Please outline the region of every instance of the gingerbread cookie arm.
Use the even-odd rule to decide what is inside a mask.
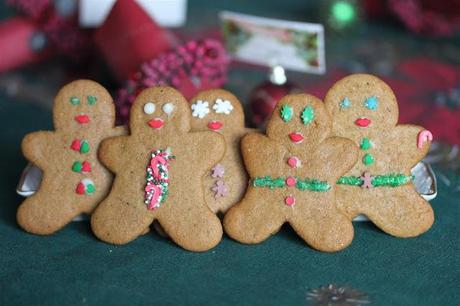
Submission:
[[[49,159],[48,148],[53,148],[56,141],[56,133],[49,131],[41,131],[32,133],[26,135],[23,140],[21,145],[22,151],[26,159],[43,169],[43,163]]]
[[[399,153],[393,154],[398,158],[393,162],[402,166],[397,168],[411,168],[417,164],[428,152],[433,138],[432,133],[422,127],[414,125],[398,125],[391,131],[391,135],[388,139],[390,143],[387,144],[387,147]]]
[[[129,132],[129,128],[125,125],[121,125],[123,126],[116,126],[112,131],[112,136],[120,136],[127,135]]]
[[[335,174],[334,178],[337,179],[352,168],[358,159],[358,153],[359,149],[353,141],[342,137],[330,137],[320,144],[316,153],[318,162],[311,166],[311,171],[318,174],[320,178],[322,173],[326,173],[328,178],[331,174]]]
[[[198,171],[202,171],[204,166],[204,170],[208,170],[214,165],[221,160],[224,155],[226,147],[225,140],[223,136],[214,132],[208,131],[201,132],[195,132],[189,133],[189,136],[183,140],[186,147],[195,147],[200,148],[199,154],[203,157],[207,158],[197,158],[195,162],[200,162]]]
[[[124,155],[123,152],[127,142],[130,136],[118,136],[114,137],[108,138],[102,141],[99,147],[98,156],[102,163],[109,169],[113,172],[116,173],[118,169],[119,161],[119,157]]]
[[[279,169],[273,165],[284,165],[282,161],[283,156],[285,156],[287,152],[286,148],[280,145],[276,142],[261,134],[255,133],[250,133],[243,137],[241,144],[241,149],[245,165],[250,177],[267,176],[277,176],[281,174],[283,169]]]

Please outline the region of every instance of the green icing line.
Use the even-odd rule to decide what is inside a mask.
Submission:
[[[72,96],[69,101],[71,101],[69,102],[73,105],[76,105],[80,103],[80,102],[79,98],[78,98],[74,96]]]
[[[93,105],[97,102],[97,98],[95,96],[89,95],[88,97],[87,95],[87,100],[89,105]]]
[[[404,185],[414,179],[414,176],[410,175],[398,174],[390,174],[386,175],[378,175],[373,177],[371,182],[374,187],[379,187],[383,186],[390,187],[396,187]],[[360,186],[363,184],[363,180],[359,177],[353,176],[345,176],[340,178],[337,182],[337,184],[342,185]]]
[[[301,114],[301,118],[304,125],[306,125],[310,123],[314,118],[314,109],[310,106],[306,106],[308,107],[305,107]]]
[[[288,122],[292,119],[293,110],[292,107],[287,105],[283,105],[281,108],[280,113],[280,115],[283,121],[287,123]]]
[[[360,147],[363,150],[367,150],[371,148],[371,143],[369,139],[365,137],[366,138],[363,138],[361,142]]]
[[[328,191],[331,187],[327,182],[314,179],[307,179],[309,178],[303,179],[296,178],[296,188],[302,191],[308,190],[311,191],[317,191],[319,192],[324,191]],[[274,178],[272,179],[270,176],[258,177],[253,180],[253,187],[267,187],[271,189],[278,188],[282,188],[286,187],[285,178],[279,177],[281,178]]]
[[[373,156],[370,154],[365,154],[363,157],[363,163],[367,166],[372,165],[374,162],[375,161]]]

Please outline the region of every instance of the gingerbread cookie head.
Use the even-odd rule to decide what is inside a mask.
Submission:
[[[234,95],[227,91],[219,89],[215,89],[202,92],[192,100],[191,106],[192,118],[191,123],[192,129],[200,131],[209,130],[225,134],[226,131],[232,130],[236,127],[244,127],[244,112],[242,106],[238,100]]]
[[[176,131],[185,132],[190,131],[190,111],[186,100],[181,94],[172,88],[168,87],[153,87],[142,91],[135,101],[131,109],[130,128],[132,134],[160,135],[175,133]]]
[[[56,130],[64,130],[68,131],[85,129],[98,130],[113,128],[115,117],[115,109],[110,95],[104,87],[94,81],[86,80],[78,80],[68,84],[61,88],[55,99],[53,111],[53,119]]]
[[[317,98],[311,95],[305,94],[294,94],[285,97],[279,101],[275,108],[272,116],[267,126],[267,134],[269,138],[279,141],[288,148],[296,148],[300,145],[304,144],[309,146],[317,144],[321,142],[327,137],[331,130],[331,125],[329,117],[322,102]]]
[[[375,76],[363,74],[356,74],[344,78],[336,83],[329,91],[325,99],[326,110],[331,114],[334,119],[333,134],[358,140],[371,130],[377,130],[397,126],[399,112],[396,98],[393,92],[389,86]]]

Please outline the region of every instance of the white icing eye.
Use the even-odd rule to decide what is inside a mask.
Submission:
[[[192,104],[191,107],[192,111],[192,115],[193,117],[197,117],[201,119],[205,117],[210,111],[209,108],[209,104],[207,101],[199,100],[195,102],[197,103]]]
[[[145,104],[143,109],[144,111],[144,113],[149,114],[149,115],[154,113],[155,111],[155,104],[151,102],[149,102]]]
[[[173,103],[167,103],[163,105],[163,108],[162,108],[165,113],[169,116],[171,115],[175,107]]]
[[[223,113],[227,115],[229,115],[233,109],[233,107],[230,101],[228,100],[216,99],[215,103],[213,107],[216,113]]]

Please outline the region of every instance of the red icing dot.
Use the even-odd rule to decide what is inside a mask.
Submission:
[[[296,168],[300,166],[300,162],[299,158],[298,158],[294,156],[292,157],[290,157],[287,162],[290,167],[292,168]]]
[[[285,181],[287,186],[290,187],[291,187],[295,186],[296,182],[296,179],[294,177],[290,176],[291,177],[287,177]]]
[[[91,172],[91,166],[89,162],[85,161],[82,164],[82,172]]]
[[[289,197],[288,195],[285,199],[285,204],[288,206],[294,206],[295,204],[295,199],[294,197],[290,195]]]
[[[74,140],[71,145],[71,149],[75,151],[79,151],[80,149],[81,144],[80,140]]]
[[[77,186],[76,191],[76,193],[81,195],[85,194],[85,186],[84,184],[80,182]]]

